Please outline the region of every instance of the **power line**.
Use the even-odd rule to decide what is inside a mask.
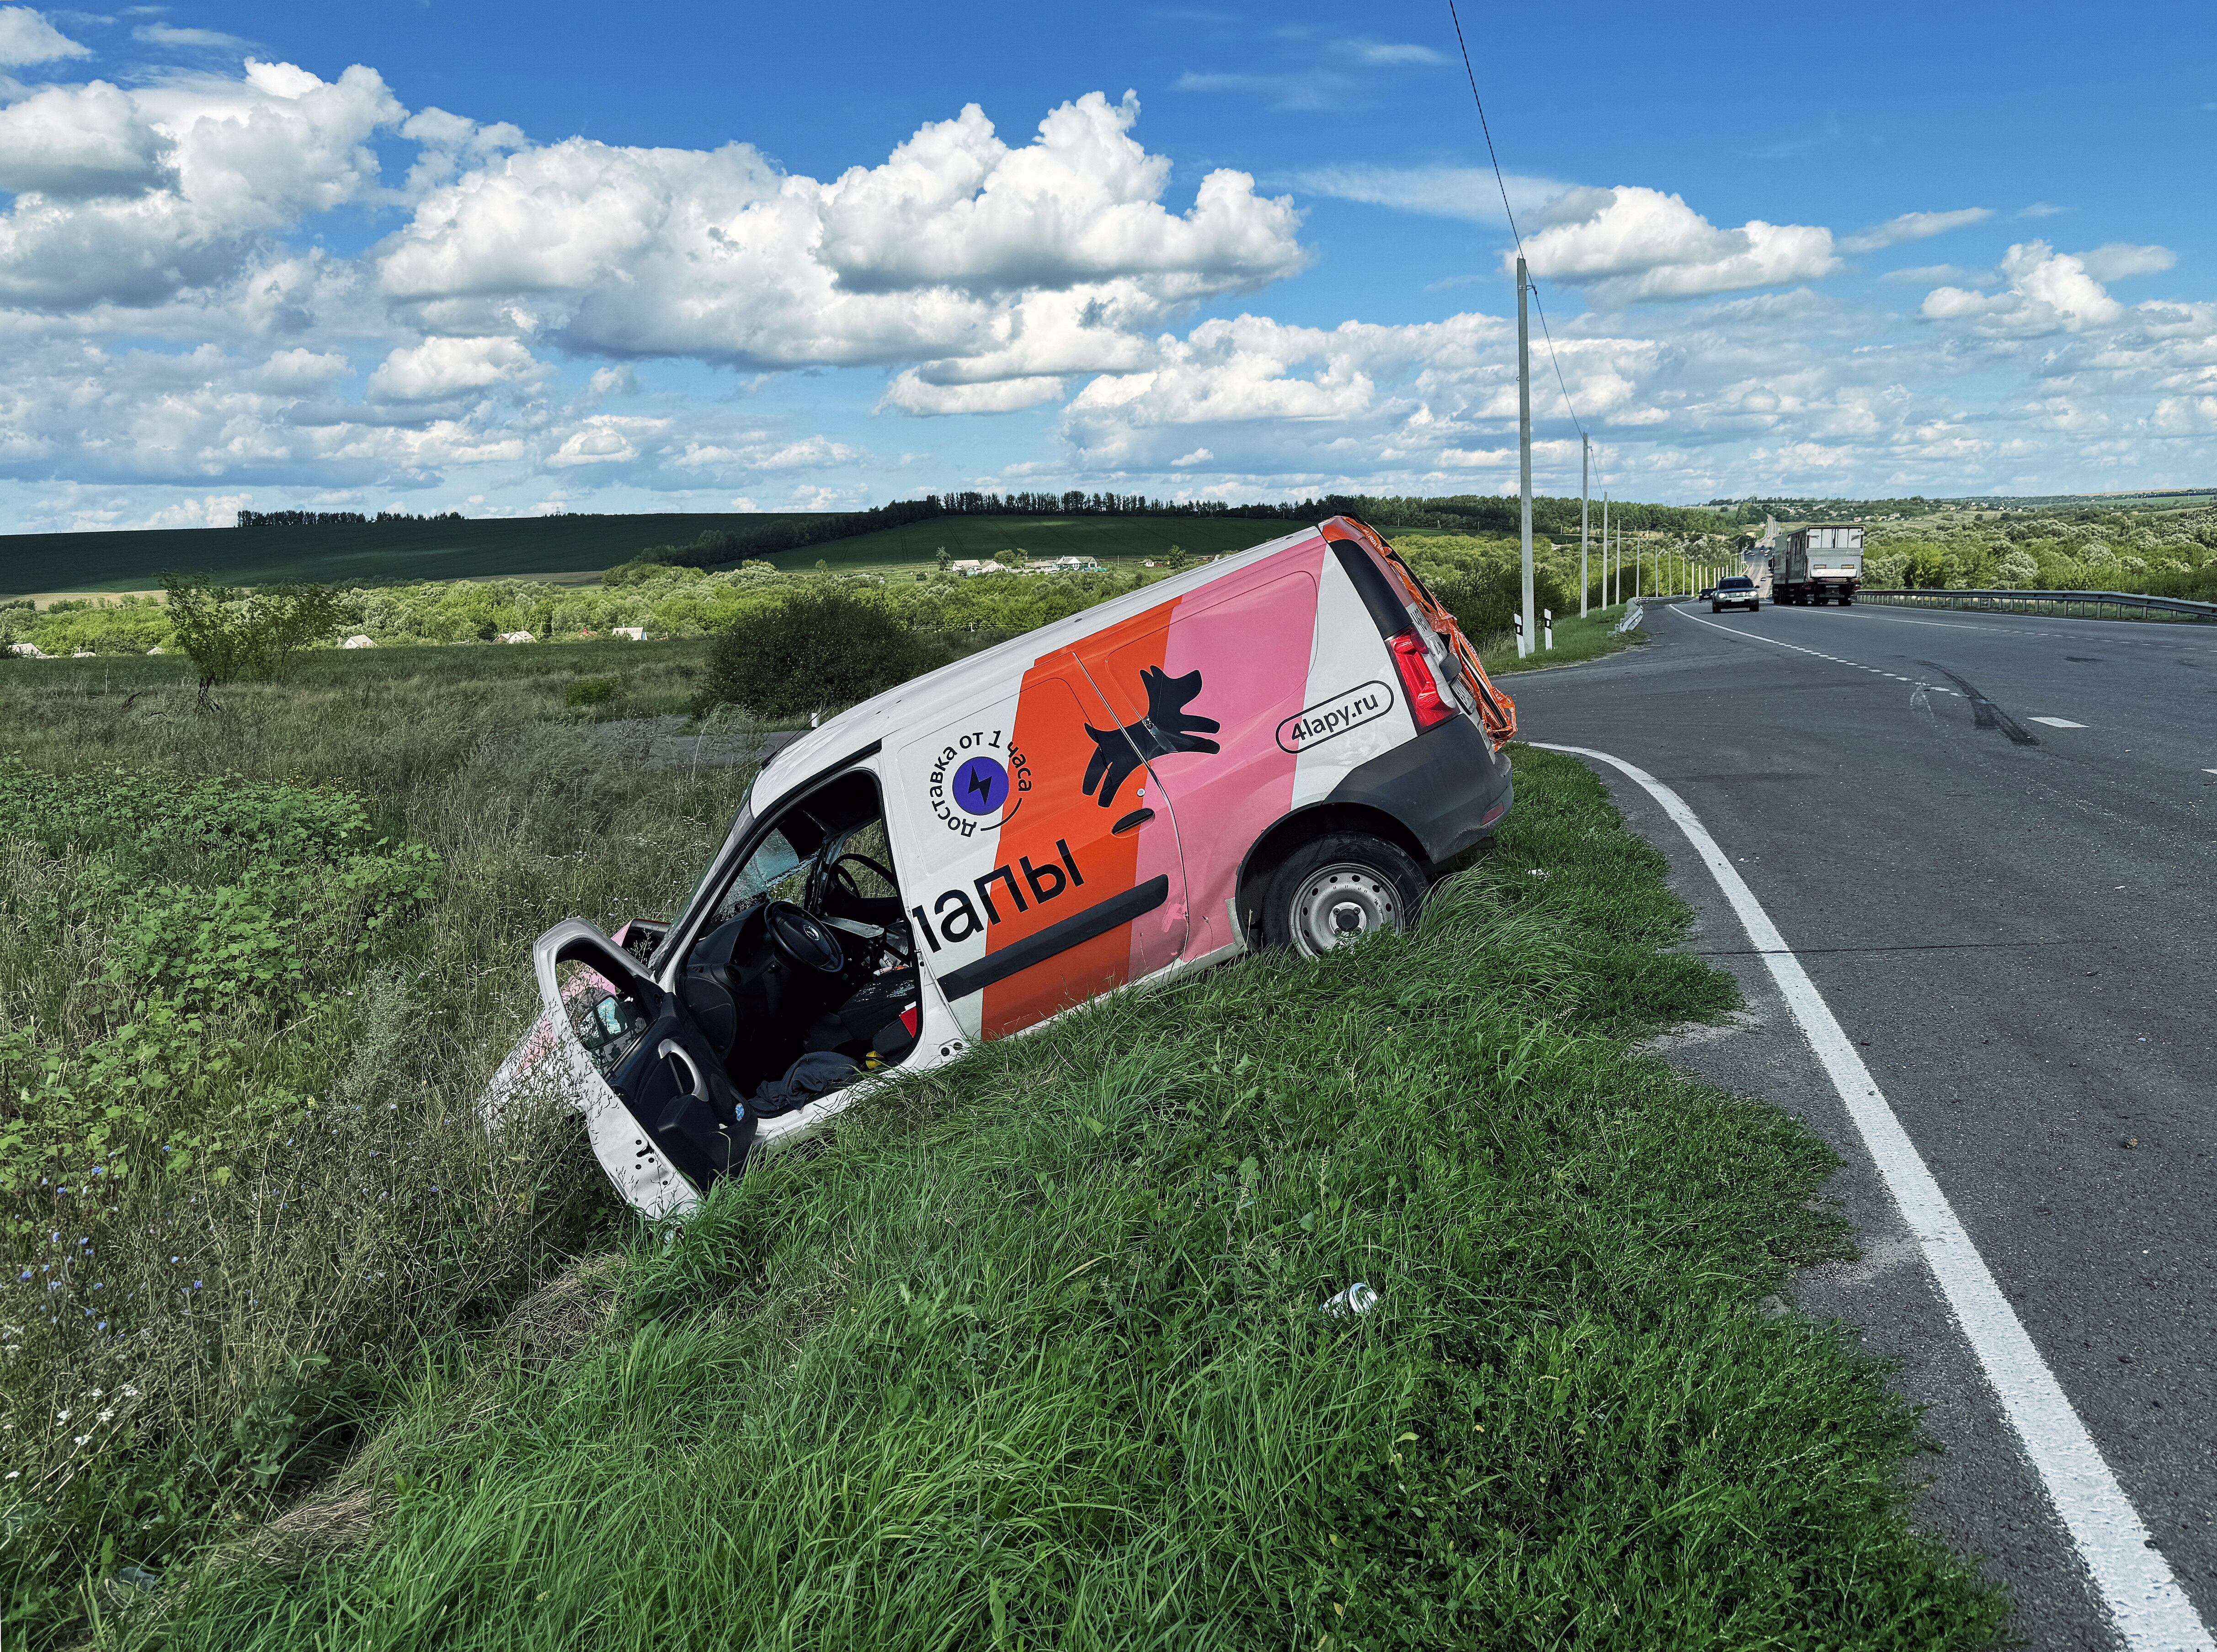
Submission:
[[[1478,89],[1464,34],[1461,29],[1454,0],[1448,0],[1451,17],[1501,197],[1506,219],[1520,257],[1525,253],[1506,190],[1505,183]],[[1535,306],[1539,311],[1545,339],[1568,413],[1583,439],[1587,435],[1569,391],[1542,305],[1539,301],[1537,282],[1528,282]]]

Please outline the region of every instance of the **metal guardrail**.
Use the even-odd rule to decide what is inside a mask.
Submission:
[[[2157,620],[2217,620],[2217,604],[2121,592],[1945,589],[1878,590],[1865,589],[1857,591],[1856,600],[1897,606],[1946,607],[1949,609],[2104,618],[2134,618]]]

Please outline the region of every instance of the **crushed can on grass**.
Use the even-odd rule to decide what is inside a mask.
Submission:
[[[1374,1310],[1379,1301],[1378,1293],[1364,1282],[1356,1282],[1320,1304],[1320,1312],[1337,1317],[1367,1315]]]

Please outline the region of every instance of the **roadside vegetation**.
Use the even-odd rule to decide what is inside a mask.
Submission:
[[[1261,958],[993,1046],[864,1105],[822,1153],[771,1164],[722,1190],[679,1236],[623,1211],[567,1117],[530,1119],[495,1143],[472,1113],[482,1083],[534,1014],[528,941],[559,916],[668,915],[726,829],[752,771],[661,761],[601,718],[681,711],[701,692],[702,643],[321,654],[200,714],[182,661],[64,661],[0,679],[0,1202],[9,1264],[0,1287],[0,1594],[9,1645],[135,1647],[1114,1644],[1986,1645],[2002,1604],[1903,1516],[1914,1422],[1845,1334],[1778,1310],[1788,1268],[1845,1249],[1819,1198],[1826,1152],[1777,1111],[1692,1087],[1629,1040],[1731,1006],[1729,979],[1668,947],[1684,915],[1581,767],[1520,749],[1518,807],[1496,854],[1442,888],[1419,934],[1312,962]],[[1380,1293],[1375,1313],[1334,1318],[1318,1305],[1358,1279]]]
[[[1554,626],[1554,648],[1540,648],[1521,660],[1516,656],[1513,634],[1496,639],[1480,653],[1489,675],[1500,676],[1584,663],[1642,644],[1648,639],[1644,627],[1628,632],[1619,629],[1625,613],[1624,604],[1607,609],[1595,608],[1587,616],[1559,616]]]

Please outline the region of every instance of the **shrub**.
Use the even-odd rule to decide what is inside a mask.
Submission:
[[[571,684],[565,691],[565,704],[572,707],[588,707],[600,706],[612,700],[619,691],[616,679],[609,677],[581,679]]]
[[[1512,632],[1522,607],[1521,558],[1513,549],[1506,554],[1412,554],[1411,564],[1440,601],[1452,613],[1466,635],[1478,645]],[[1535,607],[1562,617],[1572,609],[1565,587],[1553,569],[1535,557]]]
[[[276,677],[296,650],[330,638],[342,618],[334,593],[318,586],[281,585],[246,596],[229,588],[173,574],[164,576],[169,598],[169,620],[177,644],[200,673],[200,701],[205,705],[211,687],[237,680],[265,681]]]
[[[826,583],[781,593],[776,600],[741,614],[718,638],[711,652],[698,709],[731,702],[763,717],[787,718],[863,700],[942,663],[944,651],[910,628],[885,601],[837,585]]]
[[[2013,550],[2002,558],[1998,566],[1998,573],[2005,586],[2013,589],[2030,588],[2039,577],[2040,570],[2036,561],[2030,554],[2021,550]]]

